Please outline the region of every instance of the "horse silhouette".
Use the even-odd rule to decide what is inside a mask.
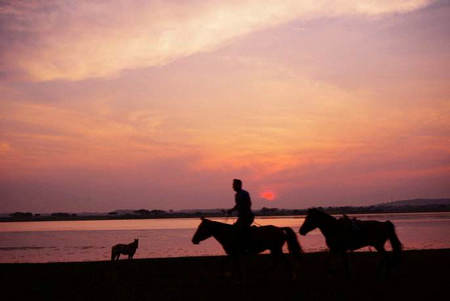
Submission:
[[[191,241],[195,244],[198,244],[202,241],[211,237],[214,237],[222,246],[227,255],[241,254],[247,251],[250,254],[257,254],[269,249],[272,255],[280,255],[283,253],[282,249],[283,245],[287,242],[289,251],[291,254],[298,255],[303,252],[294,231],[288,227],[282,227],[282,228],[270,225],[269,226],[251,227],[250,232],[250,240],[246,247],[241,245],[239,239],[236,239],[237,235],[234,226],[229,224],[213,221],[205,218],[201,218],[202,221],[194,235]]]
[[[290,227],[278,227],[270,225],[269,226],[251,227],[249,231],[249,240],[244,246],[235,226],[228,224],[210,220],[202,217],[201,222],[196,231],[192,239],[193,244],[198,244],[202,241],[207,239],[213,237],[220,243],[227,255],[238,259],[242,255],[255,255],[264,251],[269,250],[277,265],[281,258],[287,265],[292,277],[295,278],[295,275],[285,257],[282,249],[284,244],[287,243],[289,253],[293,255],[298,256],[303,252],[295,233]]]
[[[112,247],[111,254],[111,261],[115,261],[119,260],[120,254],[128,255],[128,259],[131,260],[133,257],[138,247],[138,239],[135,239],[132,243],[128,244],[117,244]]]
[[[402,245],[395,231],[394,225],[389,221],[384,222],[376,221],[364,221],[348,218],[345,214],[343,218],[338,219],[320,210],[312,208],[308,210],[305,220],[299,230],[300,235],[304,235],[318,227],[325,238],[330,252],[329,262],[332,255],[339,255],[343,258],[345,271],[346,275],[349,276],[349,268],[347,251],[352,251],[367,246],[372,246],[383,256],[379,266],[379,270],[384,265],[386,265],[386,273],[388,274],[391,266],[399,261],[402,249]],[[384,246],[388,239],[392,247],[393,258],[392,262],[388,257]]]

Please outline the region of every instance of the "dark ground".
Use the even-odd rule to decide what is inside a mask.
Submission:
[[[377,277],[376,270],[379,258],[375,252],[351,254],[350,259],[352,276],[346,280],[341,269],[334,277],[326,273],[325,264],[327,253],[308,253],[303,255],[296,268],[297,280],[291,280],[283,265],[269,269],[272,261],[268,254],[247,258],[246,270],[247,277],[239,282],[237,277],[224,276],[224,271],[231,270],[232,264],[223,264],[225,256],[154,259],[140,259],[129,262],[125,260],[116,263],[106,262],[57,263],[37,264],[0,264],[1,300],[228,300],[412,300],[450,300],[450,249],[431,250],[405,251],[401,265],[396,267],[388,279]]]

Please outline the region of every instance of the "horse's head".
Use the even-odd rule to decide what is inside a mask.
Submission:
[[[201,222],[196,231],[192,239],[193,244],[198,244],[202,241],[212,236],[209,225],[210,223],[210,221],[209,220],[204,218],[205,217],[201,217]]]
[[[137,249],[138,245],[139,239],[135,239],[134,242],[134,243],[136,246]]]
[[[299,232],[301,235],[305,235],[309,232],[313,230],[318,227],[321,211],[313,208],[308,210],[307,215],[304,222],[301,227],[300,226]]]

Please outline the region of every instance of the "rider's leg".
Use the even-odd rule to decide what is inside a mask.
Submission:
[[[253,222],[254,218],[254,216],[239,216],[237,220],[234,224],[235,230],[235,250],[241,253],[248,253],[249,249],[251,246],[251,242],[250,227]]]

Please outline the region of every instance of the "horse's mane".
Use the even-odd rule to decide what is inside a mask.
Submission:
[[[208,223],[211,224],[218,226],[228,227],[230,228],[234,226],[226,223],[215,221],[205,218],[203,218],[203,221]]]
[[[356,217],[349,217],[348,215],[344,214],[338,219],[341,221],[348,221],[363,222],[362,220]]]
[[[308,215],[311,214],[319,215],[323,217],[326,217],[331,218],[336,220],[336,218],[322,210],[323,209],[315,208],[311,208],[307,210]]]

